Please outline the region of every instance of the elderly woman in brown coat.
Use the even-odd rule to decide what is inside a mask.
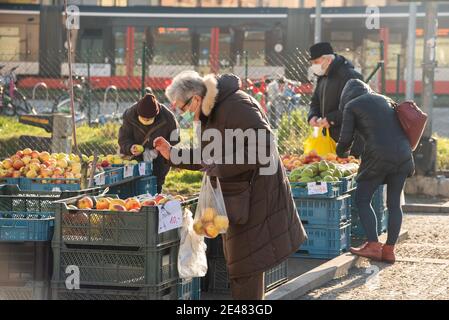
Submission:
[[[267,139],[265,146],[259,142],[265,138],[258,138],[257,144],[250,146],[247,140],[242,151],[233,147],[232,152],[225,155],[227,149],[224,145],[225,137],[225,129],[240,129],[244,131],[248,129],[271,134],[271,129],[258,102],[240,89],[240,80],[237,76],[229,74],[220,76],[208,75],[203,78],[193,71],[178,74],[166,91],[166,95],[176,108],[183,112],[190,112],[194,114],[194,120],[201,122],[201,133],[213,128],[220,133],[223,141],[223,159],[227,156],[233,157],[240,153],[245,154],[245,162],[238,164],[230,164],[226,161],[217,161],[213,164],[205,165],[206,159],[202,159],[202,164],[193,162],[193,149],[188,150],[189,160],[182,163],[173,164],[173,158],[183,150],[173,147],[162,137],[154,139],[155,147],[172,165],[186,169],[206,171],[210,176],[219,178],[230,223],[229,229],[223,237],[224,252],[229,274],[232,295],[234,299],[248,299],[255,300],[264,298],[264,272],[282,262],[299,249],[306,237],[305,231],[298,217],[287,176],[272,139]],[[276,160],[272,172],[262,170],[269,165],[258,160],[254,162],[247,160],[261,150]],[[201,142],[202,149],[207,146],[208,142]]]

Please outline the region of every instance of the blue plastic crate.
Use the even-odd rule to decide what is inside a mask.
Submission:
[[[294,198],[335,198],[339,196],[340,196],[340,182],[320,182],[324,184],[327,184],[327,193],[322,194],[310,195],[308,194],[308,190],[307,183],[299,182],[291,182],[290,184],[291,186],[292,194]]]
[[[177,286],[178,294],[178,300],[200,300],[200,278],[196,277],[198,278],[192,278],[191,280],[187,281],[180,279]]]
[[[296,257],[326,259],[330,259],[338,256],[345,252],[349,251],[351,240],[350,233],[351,235],[351,223],[349,222],[338,227],[326,226],[305,226],[308,238],[294,255]]]
[[[351,195],[344,195],[334,199],[311,199],[303,198],[295,199],[295,203],[297,208],[298,214],[303,224],[316,225],[333,225],[337,226],[341,223],[351,219]]]
[[[103,172],[96,175],[95,176],[95,185],[97,186],[108,185],[120,182],[124,179],[124,171],[123,166],[119,166],[121,167],[108,168]]]
[[[152,175],[153,171],[153,165],[152,161],[148,161],[150,162],[139,162],[134,168],[134,176],[145,176]],[[144,173],[143,171],[141,175],[140,169],[140,166],[144,166],[145,168]]]
[[[155,176],[146,176],[136,180],[135,185],[136,185],[135,190],[136,195],[147,194],[155,195],[157,192],[157,177]]]
[[[51,213],[43,212],[8,212],[0,215],[0,241],[48,241],[52,239],[54,227],[54,217],[51,216]]]
[[[0,178],[0,185],[4,184],[15,185],[19,185],[20,178]]]
[[[345,194],[349,192],[354,190],[356,187],[356,181],[355,179],[356,175],[355,174],[348,177],[344,177],[341,179],[340,190],[340,194]]]
[[[28,191],[76,191],[81,189],[80,183],[80,179],[53,178],[32,178],[34,179],[20,177],[19,186],[21,190]]]

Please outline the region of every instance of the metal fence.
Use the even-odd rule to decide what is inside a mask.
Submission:
[[[242,79],[242,89],[255,97],[260,103],[267,114],[271,125],[277,134],[279,146],[281,153],[301,153],[303,140],[311,132],[306,122],[306,115],[313,87],[309,80],[307,54],[299,50],[289,55],[281,54],[267,55],[263,53],[251,54],[244,53],[231,57],[220,54],[207,60],[181,52],[172,52],[163,56],[155,54],[143,46],[134,52],[108,52],[92,50],[74,54],[74,82],[77,135],[77,142],[82,153],[90,155],[96,152],[100,154],[116,154],[118,149],[117,138],[123,111],[140,99],[145,91],[151,89],[162,103],[169,104],[163,92],[175,75],[185,70],[197,70],[200,74],[215,73],[234,73]],[[18,122],[18,115],[34,112],[39,115],[69,114],[70,106],[69,102],[67,52],[60,51],[39,56],[39,61],[23,63],[18,61],[16,56],[11,56],[0,70],[3,92],[0,120],[0,160],[26,147],[54,152],[69,148],[73,141],[70,136],[69,121],[53,121],[52,117],[48,117],[47,131],[43,130],[45,120],[40,120],[39,127]],[[182,129],[189,129],[191,124],[184,121],[176,110],[174,110]],[[56,143],[51,138],[57,135],[61,139]]]

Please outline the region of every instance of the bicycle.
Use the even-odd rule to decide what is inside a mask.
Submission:
[[[74,92],[76,88],[77,90],[82,92],[81,97],[75,97],[74,105],[75,113],[75,121],[78,123],[86,122],[90,125],[100,122],[98,118],[100,114],[100,103],[96,100],[92,99],[92,86],[90,82],[85,77],[79,76],[74,76],[73,79],[81,82],[74,85]],[[64,91],[60,96],[56,98],[51,111],[53,113],[65,113],[70,114],[70,96],[68,91]]]
[[[5,114],[3,115],[10,116],[32,114],[37,114],[35,110],[27,100],[24,94],[22,94],[16,86],[17,79],[16,75],[14,71],[19,67],[15,66],[5,75],[0,76],[0,114]],[[0,65],[0,71],[6,66],[4,65]]]

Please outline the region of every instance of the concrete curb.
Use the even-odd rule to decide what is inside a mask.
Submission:
[[[351,268],[356,265],[357,262],[360,258],[349,253],[346,253],[342,255],[324,263],[318,267],[311,270],[289,281],[283,285],[269,292],[264,299],[268,300],[294,300],[334,279],[339,278],[346,275]],[[408,230],[402,230],[399,236],[398,242],[402,242],[408,238]],[[379,241],[384,242],[386,241],[386,234],[379,237]]]
[[[446,204],[442,205],[420,204],[407,204],[402,206],[403,211],[406,213],[449,213],[449,206]]]

